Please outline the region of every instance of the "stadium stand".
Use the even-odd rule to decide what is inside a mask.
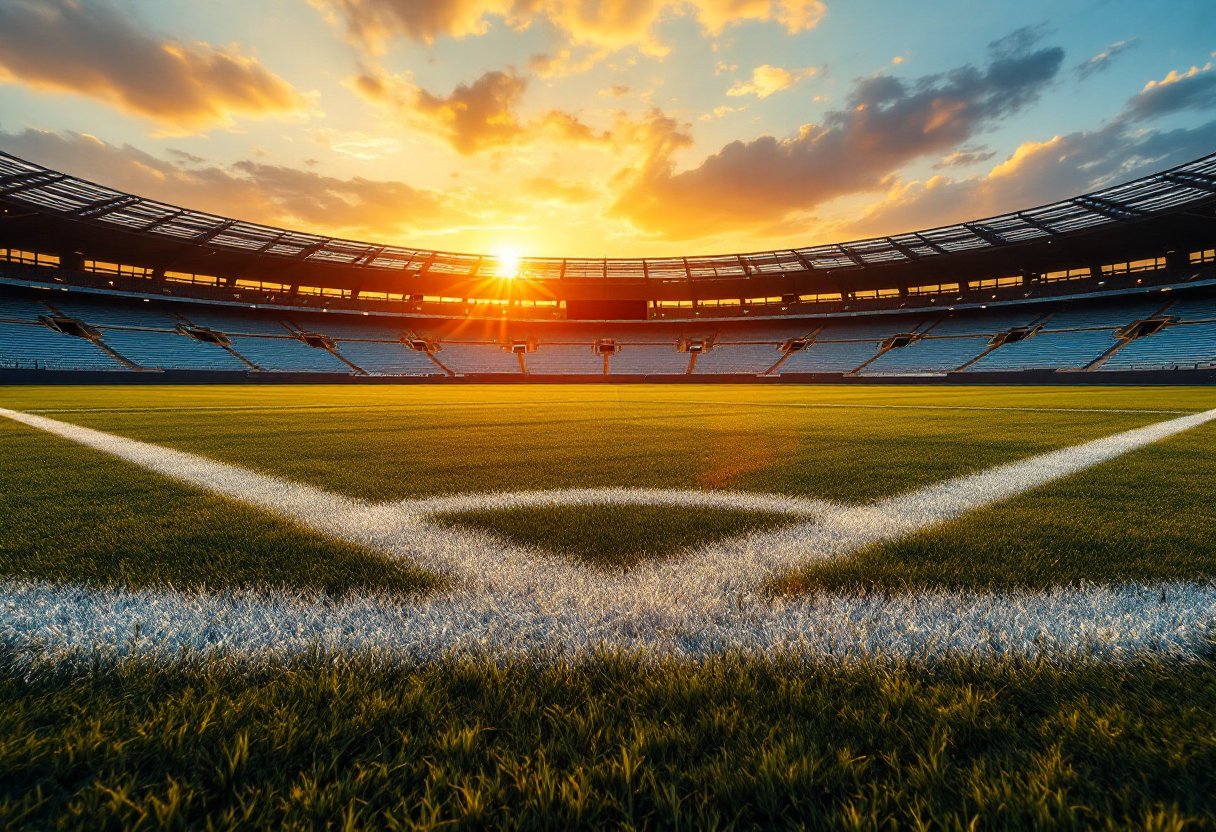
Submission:
[[[178,321],[162,310],[149,308],[147,304],[126,304],[120,305],[91,302],[86,303],[65,299],[55,298],[51,303],[62,315],[80,320],[89,325],[100,327],[111,327],[171,330]]]
[[[878,341],[855,341],[823,342],[817,340],[802,350],[791,354],[778,370],[779,374],[798,373],[850,373],[875,356],[882,343]]]
[[[193,325],[228,334],[275,336],[284,336],[290,331],[281,323],[273,317],[232,313],[225,310],[215,310],[192,305],[179,316]]]
[[[581,344],[539,343],[534,351],[525,355],[525,365],[529,374],[544,375],[601,375],[604,371],[603,357],[593,352],[591,341]]]
[[[517,375],[521,373],[517,356],[506,350],[500,344],[466,344],[444,341],[436,357],[439,362],[455,373],[462,374],[502,374]]]
[[[89,339],[62,334],[39,324],[28,324],[0,321],[0,366],[9,369],[43,369],[52,370],[121,371],[130,369],[102,349]]]
[[[1043,324],[1043,331],[1116,328],[1124,326],[1140,319],[1151,317],[1166,304],[1158,299],[1136,303],[1095,304],[1085,304],[1071,305],[1062,311],[1051,315]]]
[[[1133,340],[1110,357],[1100,369],[1104,371],[1125,370],[1197,369],[1216,365],[1216,322],[1177,325],[1165,328],[1155,334]]]
[[[393,342],[356,340],[344,340],[337,342],[338,352],[349,361],[372,375],[385,376],[441,376],[445,374],[425,352],[415,351],[398,341]]]
[[[327,350],[310,346],[292,337],[231,336],[232,347],[239,354],[262,370],[275,372],[352,373],[351,368]]]
[[[1185,299],[1174,303],[1167,308],[1165,314],[1178,317],[1181,321],[1188,322],[1216,320],[1216,296],[1203,298]]]
[[[927,337],[916,340],[901,348],[887,350],[860,371],[860,375],[905,375],[938,374],[957,370],[980,356],[989,346],[989,339],[983,336],[955,336],[951,337]]]
[[[202,342],[174,331],[143,330],[102,328],[102,339],[105,344],[125,358],[146,369],[176,369],[242,371],[250,368],[221,345]]]
[[[50,314],[50,309],[40,302],[33,301],[20,298],[0,297],[0,320],[4,320],[24,322],[35,322],[41,316]]]
[[[938,321],[927,330],[928,334],[936,337],[951,336],[985,335],[990,336],[1031,325],[1043,316],[1037,308],[1028,310],[995,314],[985,311],[976,312],[972,311],[956,313]]]
[[[610,357],[610,375],[653,375],[657,376],[686,374],[689,367],[690,359],[688,354],[677,351],[675,344],[656,345],[652,344],[623,344],[620,351]]]
[[[711,350],[697,356],[694,370],[694,374],[743,374],[758,375],[764,373],[782,358],[782,354],[778,349],[778,344],[727,344],[718,343]]]
[[[9,377],[39,381],[60,369],[142,374],[140,381],[173,380],[175,371],[242,373],[265,380],[275,373],[319,374],[326,380],[358,381],[367,377],[604,376],[702,377],[783,378],[796,383],[816,374],[850,381],[932,375],[959,381],[1043,380],[1043,373],[1069,371],[1058,379],[1121,380],[1114,372],[1153,374],[1206,384],[1216,359],[1216,154],[1075,198],[969,222],[871,239],[750,253],[654,258],[521,258],[511,281],[494,272],[492,257],[347,240],[244,222],[116,191],[0,152],[0,246],[0,362]]]
[[[1119,343],[1113,330],[1079,330],[1071,331],[1040,332],[1033,336],[1017,342],[1000,346],[966,369],[970,371],[1019,371],[1037,369],[1050,369],[1061,370],[1085,368]]]

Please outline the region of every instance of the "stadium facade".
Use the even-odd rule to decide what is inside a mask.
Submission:
[[[1216,154],[1129,183],[1032,209],[945,227],[852,242],[749,254],[633,259],[526,258],[510,264],[492,256],[429,251],[319,236],[206,214],[130,195],[0,153],[0,378],[6,381],[528,380],[890,380],[1106,382],[1208,382],[1216,380]]]

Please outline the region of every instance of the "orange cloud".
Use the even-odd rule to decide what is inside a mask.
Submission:
[[[253,116],[286,115],[306,111],[309,102],[290,85],[253,58],[242,54],[234,47],[221,48],[202,43],[179,43],[158,39],[146,33],[145,29],[104,3],[81,3],[70,0],[6,0],[0,6],[0,81],[17,82],[36,88],[80,94],[111,104],[129,113],[152,118],[173,132],[186,132],[210,126],[231,124],[233,115]]]
[[[730,96],[756,95],[760,100],[788,88],[800,80],[814,74],[817,69],[809,68],[791,71],[765,64],[755,68],[750,82],[738,81],[725,93]]]
[[[311,0],[316,5],[343,19],[352,38],[376,52],[384,50],[384,41],[397,36],[432,44],[439,37],[461,38],[486,32],[490,18],[500,18],[509,26],[523,29],[542,19],[558,29],[569,42],[613,50],[633,45],[648,54],[665,55],[668,49],[654,38],[653,28],[665,15],[690,10],[709,34],[720,34],[727,26],[749,21],[775,21],[791,34],[813,28],[826,13],[822,0],[603,0],[594,3],[583,0]]]
[[[553,110],[527,122],[521,121],[517,109],[529,82],[511,70],[486,72],[473,83],[458,85],[449,95],[440,96],[418,87],[402,76],[388,76],[369,70],[352,79],[352,87],[362,96],[400,117],[407,123],[442,139],[463,156],[547,138],[570,143],[607,143],[613,140],[611,132],[598,133],[574,115],[564,111]]]
[[[983,70],[970,66],[910,83],[882,75],[858,81],[844,109],[828,113],[822,125],[805,125],[796,137],[786,139],[764,136],[747,143],[735,140],[691,169],[677,172],[675,162],[663,146],[627,181],[608,215],[630,221],[637,229],[665,239],[681,240],[744,232],[787,221],[837,197],[882,189],[887,178],[905,164],[925,155],[953,150],[988,125],[1023,108],[1056,76],[1064,54],[1059,48],[1011,52],[994,48],[993,61]]]
[[[373,239],[405,238],[449,229],[471,222],[456,196],[411,187],[401,182],[368,180],[360,177],[344,179],[288,167],[245,161],[224,168],[185,153],[181,164],[165,161],[128,145],[114,146],[86,134],[28,130],[18,133],[0,133],[0,146],[16,155],[123,190],[204,211],[279,226]]]

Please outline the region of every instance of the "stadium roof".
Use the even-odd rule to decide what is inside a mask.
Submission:
[[[1195,161],[1120,185],[1043,206],[953,225],[863,240],[744,254],[651,258],[521,258],[518,275],[530,281],[564,280],[569,284],[643,284],[757,281],[774,289],[861,288],[914,283],[932,276],[946,278],[962,269],[973,274],[1084,264],[1104,255],[1150,256],[1163,247],[1211,244],[1216,237],[1216,153]],[[503,264],[493,255],[447,252],[344,239],[278,228],[188,209],[104,187],[0,152],[1,246],[42,245],[42,250],[84,253],[88,257],[202,273],[311,281],[314,285],[401,290],[403,277],[423,279],[406,285],[406,291],[436,289],[502,277]],[[731,296],[734,288],[705,286],[700,297]],[[618,296],[618,292],[601,291],[600,297]]]

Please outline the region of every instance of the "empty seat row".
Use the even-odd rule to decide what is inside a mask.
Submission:
[[[94,371],[119,371],[129,369],[89,339],[64,335],[39,324],[17,323],[0,321],[0,368],[11,369],[83,370]]]
[[[248,370],[247,366],[229,351],[217,344],[205,343],[179,333],[150,330],[107,329],[101,329],[102,339],[106,345],[127,359],[142,367],[150,369],[181,369],[235,371]]]

